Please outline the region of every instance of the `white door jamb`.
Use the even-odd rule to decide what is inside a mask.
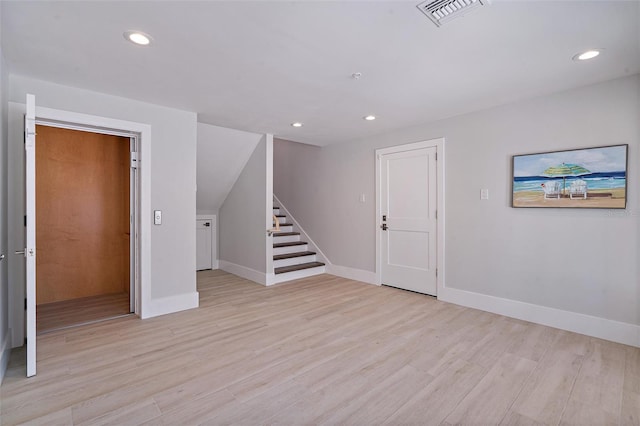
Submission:
[[[437,232],[437,248],[436,261],[437,269],[436,282],[438,295],[442,294],[442,290],[445,286],[445,211],[445,180],[444,153],[445,137],[379,149],[375,150],[376,221],[376,263],[375,276],[376,278],[375,285],[382,285],[381,268],[381,244],[382,232],[381,227],[382,223],[381,218],[381,156],[388,154],[431,147],[436,147],[437,157]]]

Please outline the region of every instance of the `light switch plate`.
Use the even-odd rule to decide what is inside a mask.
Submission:
[[[481,189],[481,200],[488,200],[489,198],[489,190],[487,189]]]
[[[161,210],[154,210],[154,225],[161,225],[162,223],[162,214]]]

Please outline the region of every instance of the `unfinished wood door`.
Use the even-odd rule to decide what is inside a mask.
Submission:
[[[38,139],[36,150],[36,218],[38,255],[36,261],[37,286],[36,293],[37,304],[41,304],[97,295],[130,292],[130,138],[38,125],[36,130]]]

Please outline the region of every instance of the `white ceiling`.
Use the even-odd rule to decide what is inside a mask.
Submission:
[[[229,2],[211,1],[71,2],[1,1],[3,52],[13,73],[197,112],[201,122],[260,133],[268,132],[285,139],[321,145],[350,140],[493,106],[640,72],[640,1],[498,1],[437,28],[415,6],[420,0],[407,1],[287,1]],[[138,47],[124,40],[122,33],[129,29],[143,30],[156,39],[152,47]],[[575,53],[594,47],[607,49],[599,58],[581,64],[570,60]],[[379,117],[370,123],[361,118],[370,113]],[[289,125],[296,120],[306,124],[298,130]],[[350,78],[355,71],[363,74],[360,80]]]

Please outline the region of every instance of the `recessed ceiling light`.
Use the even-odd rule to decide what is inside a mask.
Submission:
[[[363,116],[364,120],[371,121],[375,120],[377,118],[373,115],[368,115],[364,117]]]
[[[126,40],[138,45],[145,46],[149,45],[153,39],[149,35],[139,31],[128,31],[123,34]]]
[[[602,49],[591,49],[574,55],[572,59],[576,61],[582,61],[594,58],[600,55]]]
[[[290,126],[298,128],[303,126],[303,124],[299,122],[295,122],[290,124],[292,125]]]

